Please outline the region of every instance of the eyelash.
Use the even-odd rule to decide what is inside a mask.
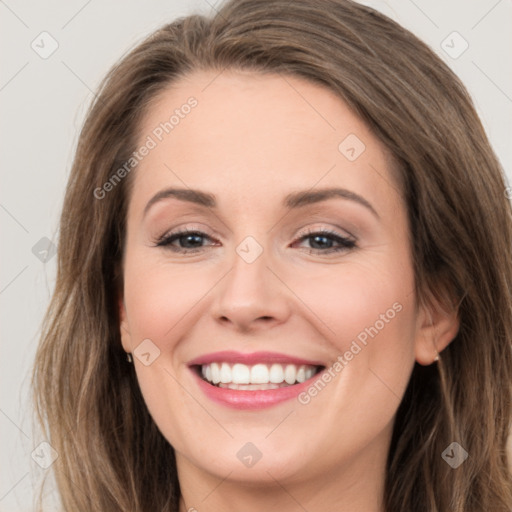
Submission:
[[[336,253],[353,249],[357,247],[356,242],[352,239],[342,236],[335,232],[327,230],[310,230],[300,236],[299,241],[318,236],[329,238],[340,244],[337,248],[329,248],[325,250],[309,248],[308,254],[325,254]],[[156,246],[166,248],[177,253],[196,253],[201,251],[202,247],[189,249],[171,246],[171,243],[178,239],[187,235],[197,235],[203,237],[212,238],[202,231],[185,229],[185,230],[164,235],[156,241]]]

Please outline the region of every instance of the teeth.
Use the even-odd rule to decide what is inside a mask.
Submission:
[[[260,364],[252,366],[250,373],[250,383],[255,384],[269,384],[269,370],[267,366],[268,365]],[[237,382],[235,379],[233,382]],[[240,366],[245,366],[244,364]]]
[[[232,382],[232,374],[231,369],[228,363],[222,363],[220,370],[220,382],[223,383],[227,383]]]
[[[235,364],[231,370],[231,378],[227,381],[222,382],[230,382],[240,384],[249,384],[251,381],[251,371],[249,367],[245,365],[241,364]],[[224,362],[223,367],[225,363]]]
[[[223,361],[222,363],[213,363],[201,366],[201,372],[205,380],[220,387],[232,389],[249,389],[253,390],[260,389],[276,389],[279,387],[301,383],[313,377],[319,368],[310,365],[278,364],[256,364],[251,366],[238,363],[232,365]]]
[[[269,378],[269,382],[272,383],[276,383],[278,384],[284,381],[284,371],[282,365],[278,364],[274,364],[270,367]]]
[[[294,365],[287,365],[284,372],[284,376],[286,383],[287,383],[291,385],[295,383],[296,379],[296,369]]]

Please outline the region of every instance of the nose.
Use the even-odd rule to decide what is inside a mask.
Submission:
[[[262,254],[254,261],[249,263],[237,254],[234,258],[232,267],[216,289],[217,295],[213,305],[213,314],[216,321],[238,332],[246,332],[264,329],[280,324],[286,321],[290,314],[290,292],[283,279],[274,268],[270,268],[265,249]]]

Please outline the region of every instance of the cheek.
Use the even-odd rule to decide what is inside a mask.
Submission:
[[[124,292],[131,333],[139,337],[150,338],[158,344],[164,343],[168,339],[174,338],[173,332],[179,332],[181,325],[187,314],[193,311],[194,307],[198,306],[202,297],[211,289],[216,280],[209,281],[205,272],[191,266],[181,267],[174,265],[172,268],[164,263],[151,261],[149,257],[143,255],[127,261],[125,272],[125,281]]]
[[[411,345],[414,326],[414,278],[411,266],[407,263],[407,259],[396,259],[391,256],[388,261],[381,256],[372,260],[325,267],[321,269],[290,273],[285,279],[293,291],[309,309],[308,316],[340,354],[351,349],[352,342],[356,340],[361,347],[367,348],[371,345],[378,349],[372,341],[379,339],[379,344],[390,349],[396,349]]]

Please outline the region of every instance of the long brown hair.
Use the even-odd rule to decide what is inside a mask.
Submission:
[[[179,488],[173,449],[157,428],[144,403],[132,365],[126,364],[120,341],[117,304],[129,190],[136,168],[102,199],[94,195],[130,157],[136,147],[141,118],[151,100],[169,84],[195,70],[246,70],[293,75],[321,84],[335,92],[365,122],[393,154],[409,216],[418,301],[449,291],[449,302],[459,307],[460,330],[437,364],[425,367],[416,364],[396,417],[386,472],[385,503],[387,512],[503,512],[512,510],[512,485],[506,450],[512,415],[512,217],[502,171],[465,88],[451,70],[420,40],[391,20],[369,8],[347,0],[231,0],[211,19],[194,14],[162,27],[123,58],[105,77],[81,133],[67,189],[60,225],[57,280],[36,357],[32,383],[37,417],[49,441],[59,455],[53,467],[64,510],[76,512],[178,511]],[[454,441],[467,450],[468,458],[458,469],[451,469],[441,454]]]

